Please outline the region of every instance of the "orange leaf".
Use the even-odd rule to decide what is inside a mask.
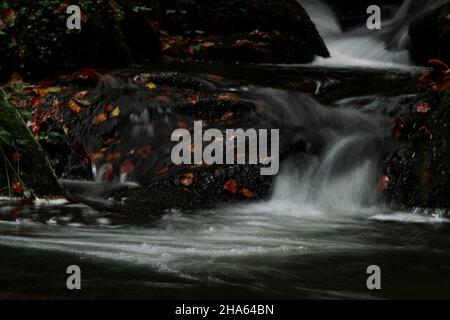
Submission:
[[[98,159],[103,157],[104,155],[102,153],[98,152],[94,152],[89,154],[90,161],[93,163]]]
[[[69,107],[72,112],[76,114],[79,114],[81,112],[81,108],[79,104],[72,100],[70,100],[69,105]]]
[[[199,103],[200,99],[196,96],[190,96],[189,95],[188,100],[192,105],[195,105]]]
[[[389,186],[389,181],[390,183],[389,177],[385,175],[383,175],[378,178],[377,187],[377,191],[381,193],[382,192]]]
[[[126,160],[122,163],[121,168],[121,173],[125,174],[129,174],[134,171],[134,167],[133,163],[129,160]]]
[[[106,121],[108,117],[107,118],[107,114],[103,113],[99,115],[95,117],[94,116],[93,123],[94,124],[98,124],[102,123]]]
[[[224,189],[232,193],[236,193],[237,189],[237,184],[236,180],[232,179],[224,183]]]
[[[253,197],[253,192],[250,190],[246,188],[244,188],[242,189],[242,193],[245,197],[249,198]]]
[[[163,167],[159,169],[156,173],[156,175],[161,175],[168,172],[169,170],[169,168],[167,167]]]
[[[110,153],[106,158],[106,161],[111,162],[121,157],[121,153],[120,152]]]

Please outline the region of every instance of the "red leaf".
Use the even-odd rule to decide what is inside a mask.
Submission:
[[[224,183],[224,189],[232,193],[236,193],[237,189],[237,184],[236,180],[232,179]]]
[[[401,132],[402,130],[405,126],[405,122],[401,119],[397,117],[396,119],[395,117],[395,125],[392,132],[392,135],[395,139],[399,139],[401,136]]]
[[[22,186],[22,183],[20,181],[14,180],[11,184],[11,188],[12,188],[14,192],[18,193],[22,193],[24,190]]]
[[[254,197],[253,196],[253,192],[250,190],[246,188],[244,188],[242,189],[242,193],[245,197],[250,198]]]
[[[168,172],[169,170],[169,168],[167,167],[163,167],[159,169],[156,173],[156,175],[161,175]]]
[[[22,159],[22,155],[18,152],[16,151],[12,153],[11,158],[11,159],[13,163],[17,163]]]
[[[121,173],[125,174],[129,174],[134,171],[134,165],[130,160],[126,160],[122,163],[121,168]]]

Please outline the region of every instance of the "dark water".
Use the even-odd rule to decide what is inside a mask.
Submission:
[[[61,217],[44,223],[27,220],[0,223],[0,284],[2,298],[196,298],[425,298],[450,298],[450,267],[449,240],[450,224],[440,218],[408,213],[392,213],[378,208],[351,213],[322,211],[317,208],[286,203],[267,202],[248,206],[236,207],[185,215],[174,210],[166,213],[162,219],[145,226],[122,225],[117,227],[113,221],[105,221],[86,207],[68,208],[63,206],[34,208],[26,207],[21,210],[35,212],[52,210],[54,215]],[[75,292],[66,289],[66,267],[73,264],[79,265],[82,271],[82,290]],[[366,287],[366,267],[375,264],[381,267],[382,274],[382,291],[369,291]],[[77,212],[87,216],[84,226],[72,223]],[[8,214],[3,206],[2,218]]]

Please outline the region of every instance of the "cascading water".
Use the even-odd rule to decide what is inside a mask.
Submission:
[[[333,11],[324,0],[299,0],[311,17],[323,38],[330,52],[331,58],[326,59],[318,57],[314,63],[320,65],[346,65],[380,67],[386,67],[400,65],[409,65],[413,64],[412,58],[408,49],[409,41],[408,28],[412,22],[447,2],[447,0],[435,0],[431,1],[423,0],[405,0],[394,16],[386,21],[381,21],[381,30],[370,30],[364,25],[347,31],[343,31],[337,17]]]

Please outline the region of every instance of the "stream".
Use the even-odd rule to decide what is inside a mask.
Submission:
[[[129,208],[129,215],[108,213],[82,203],[69,203],[63,200],[25,202],[6,198],[0,198],[0,299],[28,298],[205,299],[217,298],[280,299],[367,299],[450,298],[450,223],[438,210],[396,211],[386,205],[375,187],[381,171],[382,155],[399,147],[390,137],[394,117],[406,114],[421,97],[411,92],[394,93],[379,87],[359,88],[356,80],[351,90],[326,90],[333,82],[326,73],[360,74],[372,70],[391,75],[391,81],[401,88],[403,83],[418,76],[423,69],[412,65],[403,32],[414,17],[407,0],[388,24],[384,34],[373,36],[358,29],[342,32],[332,10],[319,1],[300,0],[310,14],[330,49],[332,57],[327,60],[321,58],[308,66],[279,66],[255,65],[250,68],[263,71],[275,67],[282,71],[278,77],[256,81],[252,70],[236,67],[249,84],[233,87],[234,91],[241,91],[273,112],[272,116],[289,126],[299,126],[324,142],[320,156],[303,159],[290,159],[282,163],[280,172],[276,178],[269,199],[252,203],[224,205],[192,212],[173,208],[155,215],[151,208],[134,219],[133,208]],[[305,70],[319,78],[315,95],[282,88],[276,84],[286,72],[295,75],[295,70]],[[82,291],[69,291],[66,287],[66,267],[77,264],[82,269]],[[377,264],[381,270],[382,290],[368,290],[366,268]],[[100,184],[85,184],[86,194],[90,189],[106,187]],[[396,39],[396,45],[388,44],[387,38]],[[216,71],[217,65],[201,67]],[[423,13],[423,6],[415,9]]]

